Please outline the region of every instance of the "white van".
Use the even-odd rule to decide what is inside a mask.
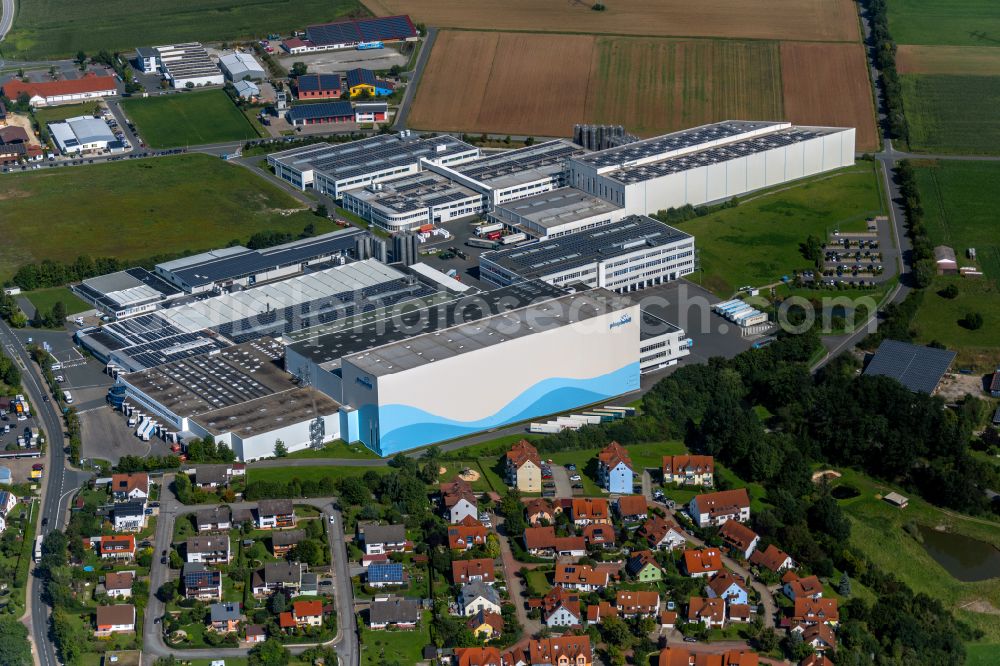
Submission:
[[[70,404],[72,404],[74,400],[70,392],[68,391],[63,391],[63,396],[65,403]]]

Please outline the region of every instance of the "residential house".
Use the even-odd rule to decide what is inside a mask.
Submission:
[[[710,629],[714,627],[724,627],[726,616],[725,600],[718,598],[690,597],[689,601],[688,616],[688,622],[700,622]]]
[[[800,662],[798,666],[834,666],[832,661],[822,653],[816,652],[808,656]]]
[[[713,576],[706,586],[705,593],[710,598],[720,598],[726,601],[727,604],[742,604],[744,605],[748,603],[748,591],[743,582],[733,574],[727,571],[722,571]]]
[[[554,527],[550,526],[543,527],[532,527],[526,528],[523,536],[526,548],[530,554],[541,557],[552,557],[557,555],[571,557],[583,557],[586,553],[586,539],[581,536],[556,537]]]
[[[182,570],[182,575],[185,598],[203,600],[222,600],[222,575],[220,571],[211,570],[201,563],[186,563]]]
[[[791,617],[792,623],[807,626],[820,623],[826,623],[836,626],[839,622],[839,612],[837,600],[830,598],[822,598],[814,599],[807,597],[800,597],[795,599]]]
[[[108,597],[117,598],[131,598],[132,594],[132,587],[135,580],[135,575],[133,571],[125,571],[123,572],[108,572],[105,576],[104,587],[105,593]]]
[[[211,508],[202,509],[197,512],[196,517],[199,532],[220,531],[224,531],[229,530],[232,526],[232,509],[227,505],[219,505]]]
[[[608,501],[602,498],[580,498],[570,500],[571,519],[578,526],[583,526],[591,524],[611,524],[611,520]]]
[[[247,643],[253,645],[266,641],[267,635],[264,626],[255,624],[247,625],[245,629],[245,638]]]
[[[387,96],[392,94],[394,87],[392,83],[382,80],[376,78],[372,70],[358,68],[346,71],[346,86],[351,98],[366,95],[371,97],[380,96]]]
[[[675,628],[677,616],[677,612],[673,611],[662,611],[659,616],[659,622],[660,628],[669,630]]]
[[[558,512],[547,499],[541,498],[535,498],[530,500],[526,504],[526,514],[528,524],[532,526],[551,525],[555,523],[555,518]]]
[[[795,569],[795,564],[791,557],[771,543],[767,548],[762,551],[758,549],[753,552],[749,559],[750,563],[756,566],[764,568],[776,573],[780,573],[787,569]]]
[[[557,563],[553,581],[553,585],[560,585],[565,588],[585,592],[592,592],[601,590],[608,586],[610,578],[609,571],[603,568],[597,568],[587,565]]]
[[[231,546],[230,539],[227,534],[206,536],[202,535],[188,538],[186,542],[186,562],[193,563],[229,563],[231,559]]]
[[[598,624],[608,617],[618,617],[618,608],[607,601],[601,600],[596,604],[592,604],[588,606],[586,611],[587,621],[590,624]]]
[[[283,557],[289,553],[295,546],[306,539],[306,534],[304,530],[300,529],[292,530],[280,530],[272,532],[271,537],[271,541],[272,551],[275,557]]]
[[[532,666],[593,666],[593,650],[588,636],[567,635],[567,636],[539,639],[530,639],[529,644],[528,664]]]
[[[292,501],[287,499],[278,499],[276,500],[262,500],[258,502],[257,517],[257,525],[259,529],[269,529],[295,527],[295,515]]]
[[[241,607],[239,602],[222,602],[210,604],[210,625],[213,630],[220,633],[235,633],[239,629],[239,624],[243,618],[241,611]]]
[[[526,440],[521,439],[506,453],[506,481],[509,485],[514,486],[522,492],[538,492],[542,491],[541,466],[541,460],[536,448]]]
[[[127,559],[131,559],[135,556],[136,548],[135,536],[131,535],[111,535],[107,536],[102,536],[97,539],[97,549],[99,554],[102,559],[113,559],[118,560]]]
[[[0,514],[5,515],[9,514],[13,510],[17,503],[17,496],[12,492],[4,490],[0,490]]]
[[[371,602],[369,613],[369,624],[371,629],[385,629],[391,626],[400,629],[414,629],[420,620],[420,607],[418,601],[394,596],[376,598]]]
[[[195,476],[193,485],[202,490],[211,490],[226,486],[229,484],[232,474],[232,469],[229,465],[223,464],[207,465],[199,465],[195,470]]]
[[[559,627],[580,626],[582,618],[581,607],[579,592],[567,589],[557,584],[543,598],[529,601],[529,606],[536,606],[541,609],[543,622],[550,628]]]
[[[96,628],[93,635],[98,638],[108,638],[117,633],[127,633],[135,631],[136,613],[134,605],[130,604],[106,605],[98,606],[96,610]]]
[[[728,520],[735,520],[739,522],[747,522],[750,518],[750,502],[748,494],[745,488],[737,489],[697,495],[689,502],[688,512],[694,522],[700,527],[706,527],[712,525],[720,526]]]
[[[678,523],[669,518],[665,518],[658,515],[653,515],[639,528],[638,535],[645,538],[650,548],[654,550],[672,550],[687,543],[684,534]]]
[[[495,574],[495,564],[492,559],[484,558],[479,559],[463,560],[453,560],[452,565],[453,583],[457,585],[462,585],[472,582],[483,582],[488,584],[492,584],[496,581]]]
[[[453,524],[461,523],[464,518],[470,517],[475,521],[479,516],[477,499],[470,484],[457,476],[453,481],[439,485],[442,502],[442,506],[446,519]]]
[[[810,645],[815,650],[822,652],[835,649],[837,645],[837,639],[831,626],[825,623],[818,623],[806,627],[802,632],[803,642]]]
[[[721,552],[716,548],[709,548],[705,549],[690,549],[684,551],[683,565],[684,569],[688,576],[695,577],[699,577],[710,576],[723,570],[723,566],[721,556]]]
[[[727,604],[727,618],[729,622],[749,623],[752,615],[751,608],[748,604]]]
[[[297,100],[310,99],[324,99],[339,98],[342,91],[341,77],[337,74],[306,74],[296,77],[296,96]]]
[[[583,527],[583,537],[588,547],[594,548],[598,547],[603,548],[614,547],[616,540],[615,530],[613,525],[597,524],[591,524]]]
[[[298,594],[301,596],[314,596],[318,595],[319,581],[318,573],[303,572],[301,576],[301,582]]]
[[[482,582],[473,582],[462,586],[459,597],[459,603],[463,615],[469,617],[483,610],[496,613],[501,613],[500,597],[493,587]]]
[[[656,617],[659,611],[660,599],[658,592],[652,591],[642,591],[620,590],[616,594],[616,607],[623,618],[630,619],[641,617]]]
[[[742,524],[736,521],[731,520],[725,522],[720,529],[719,533],[725,544],[729,550],[739,554],[742,559],[749,559],[759,543],[760,538],[754,531]]]
[[[475,647],[471,648],[455,648],[454,653],[454,658],[455,666],[509,666],[508,661],[502,659],[499,649],[495,647]]]
[[[448,537],[450,549],[466,551],[478,546],[485,546],[488,532],[486,528],[474,518],[466,516],[460,524],[448,526]]]
[[[758,666],[760,662],[757,653],[747,649],[732,649],[719,653],[693,653],[687,647],[669,646],[661,651],[658,658],[658,666]]]
[[[644,521],[648,516],[648,504],[646,498],[642,495],[626,495],[618,498],[615,502],[615,507],[620,519],[624,522],[628,523]]]
[[[598,466],[597,473],[599,485],[610,493],[629,494],[633,493],[633,485],[634,467],[627,450],[618,443],[613,441],[598,453]]]
[[[140,532],[145,526],[146,509],[145,500],[131,500],[115,504],[112,510],[114,530],[117,532]]]
[[[139,500],[144,501],[148,499],[149,495],[149,475],[144,472],[137,472],[135,473],[129,473],[113,474],[111,478],[110,488],[114,502],[125,502]]]
[[[822,584],[815,575],[800,578],[794,571],[788,571],[780,578],[783,585],[782,590],[787,597],[793,601],[803,597],[814,599],[820,599],[823,595],[823,589]]]
[[[664,484],[672,484],[695,485],[710,487],[714,485],[714,456],[700,455],[676,455],[674,456],[664,456],[662,469]]]
[[[292,610],[290,613],[296,627],[318,627],[322,626],[323,620],[323,602],[319,600],[312,601],[297,601],[292,604]]]
[[[556,556],[565,557],[582,557],[586,555],[586,539],[582,536],[568,536],[564,537],[556,537],[553,544],[553,548]]]
[[[407,541],[405,526],[401,524],[383,525],[359,522],[357,529],[358,540],[362,542],[366,555],[375,555],[393,552],[403,552],[411,549],[411,544]]]
[[[634,551],[626,562],[626,572],[641,583],[654,583],[663,580],[663,569],[656,560],[652,552],[648,550]]]
[[[377,563],[369,565],[366,574],[367,586],[375,588],[406,586],[408,578],[402,563],[386,562],[388,563]]]
[[[504,622],[503,617],[499,614],[486,611],[480,611],[474,615],[467,621],[466,625],[475,636],[483,641],[487,641],[502,635],[504,626]]]
[[[278,590],[286,591],[294,597],[301,588],[304,565],[297,562],[270,562],[265,564],[263,569],[254,572],[252,579],[252,590],[254,595],[259,596],[265,595]]]

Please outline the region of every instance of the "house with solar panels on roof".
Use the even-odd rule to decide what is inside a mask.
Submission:
[[[296,99],[301,100],[324,99],[339,99],[342,93],[342,80],[338,74],[303,74],[296,78],[295,84],[296,92]]]
[[[408,15],[354,19],[307,26],[304,36],[284,40],[281,47],[291,55],[330,50],[353,48],[379,42],[416,41],[418,37],[417,30]]]
[[[346,74],[346,86],[351,98],[362,96],[366,96],[374,97],[391,95],[395,88],[394,84],[387,81],[378,79],[372,70],[357,68],[348,71]]]
[[[373,588],[396,587],[406,585],[408,578],[402,563],[389,562],[385,563],[373,563],[369,565],[366,573],[367,585]]]
[[[330,123],[353,123],[355,119],[353,105],[348,101],[335,101],[333,102],[325,102],[295,106],[287,112],[286,117],[289,123],[294,126],[301,126]]]

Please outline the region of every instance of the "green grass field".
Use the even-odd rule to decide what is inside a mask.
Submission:
[[[823,238],[836,229],[854,231],[865,230],[865,220],[885,210],[876,163],[862,161],[853,166],[797,184],[786,185],[769,193],[755,195],[735,208],[726,209],[680,224],[679,229],[696,236],[702,269],[690,277],[721,297],[728,297],[741,285],[763,286],[775,283],[794,269],[810,268],[799,252],[799,246],[810,234]]]
[[[220,90],[205,91],[174,94],[143,99],[135,98],[124,100],[122,106],[128,116],[135,124],[140,135],[147,145],[156,148],[179,147],[190,145],[220,143],[259,137],[257,131],[224,91]]]
[[[228,40],[243,38],[259,38],[275,32],[285,34],[309,24],[368,14],[357,0],[154,0],[137,5],[125,0],[111,0],[96,6],[71,0],[36,0],[19,4],[14,26],[4,43],[4,55],[10,59],[38,59],[74,56],[80,49],[91,54],[103,49],[110,51],[125,51],[141,46],[191,41]]]
[[[7,175],[0,184],[0,195],[5,219],[17,221],[17,232],[0,245],[0,279],[7,279],[22,265],[43,260],[73,261],[80,255],[141,259],[156,254],[210,249],[225,246],[231,239],[247,240],[255,231],[276,230],[298,233],[310,222],[316,223],[318,233],[334,230],[308,211],[297,212],[302,206],[278,187],[250,174],[247,170],[214,157],[191,154],[146,160],[124,161],[72,169],[45,170]]]
[[[94,309],[91,305],[80,299],[67,288],[63,287],[35,290],[24,294],[37,310],[44,312],[49,312],[57,301],[62,301],[66,308],[67,315]]]
[[[967,653],[966,666],[995,666],[998,661],[997,655],[1000,654],[1000,644],[991,644],[982,643],[978,644],[966,644]]]
[[[374,460],[379,459],[378,455],[360,443],[348,444],[340,440],[336,440],[325,445],[323,449],[318,450],[314,449],[307,449],[290,453],[287,457],[291,459],[301,458],[306,459],[327,458],[350,459],[370,459]]]
[[[44,127],[47,123],[60,121],[69,118],[81,116],[93,116],[94,112],[100,105],[94,101],[89,103],[33,109],[32,113],[40,125]]]
[[[994,0],[891,0],[888,5],[890,30],[895,41],[899,44],[934,44],[988,46],[997,46],[1000,42],[1000,5]]]
[[[416,629],[411,631],[387,631],[363,630],[361,640],[361,648],[360,663],[364,666],[374,666],[382,664],[415,664],[421,661],[423,648],[430,642],[430,626],[431,616],[430,612],[424,611],[422,620]]]
[[[311,481],[329,478],[337,479],[364,475],[367,471],[372,470],[382,473],[388,473],[393,469],[386,466],[342,467],[332,466],[308,466],[304,467],[251,467],[247,474],[247,482],[263,481],[288,483],[294,479],[302,481]]]
[[[959,154],[1000,154],[1000,116],[995,112],[1000,103],[1000,76],[909,75],[902,76],[903,99],[910,130],[909,147],[916,152]]]
[[[919,342],[937,341],[959,353],[954,367],[971,367],[984,372],[995,370],[997,362],[997,350],[1000,346],[1000,289],[995,282],[965,278],[958,276],[937,276],[925,294],[923,302],[914,319],[913,324]],[[968,312],[979,312],[983,318],[983,326],[977,330],[968,330],[958,323]],[[947,299],[939,293],[949,284],[955,284],[960,291],[955,299]]]

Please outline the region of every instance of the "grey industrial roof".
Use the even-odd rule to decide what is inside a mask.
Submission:
[[[313,387],[300,387],[198,415],[196,421],[215,436],[228,432],[234,433],[242,438],[246,438],[272,431],[319,416],[329,416],[338,412],[340,405],[326,394]]]
[[[76,289],[83,295],[99,306],[114,310],[130,306],[162,300],[167,294],[176,293],[176,289],[164,291],[162,287],[162,281],[143,269],[131,269],[84,280]]]
[[[221,71],[202,45],[196,42],[157,46],[156,50],[160,59],[161,66],[171,78],[185,78],[221,75]]]
[[[678,326],[653,315],[645,310],[641,310],[640,333],[640,340],[644,340],[659,336],[669,332],[682,330]]]
[[[240,247],[214,251],[157,265],[158,270],[167,271],[192,288],[251,275],[271,269],[305,262],[324,256],[353,250],[356,237],[366,234],[363,230],[352,228],[295,241],[263,250],[251,250]]]
[[[81,116],[68,119],[65,122],[71,129],[73,133],[81,144],[99,141],[111,141],[115,140],[114,134],[104,119],[87,116]]]
[[[470,322],[407,338],[344,357],[345,361],[357,366],[361,371],[373,376],[382,376],[403,371],[521,337],[575,323],[620,310],[630,305],[630,301],[605,289],[587,291],[562,295],[519,308],[509,308],[504,312],[485,318],[477,318]]]
[[[921,346],[894,340],[887,339],[880,344],[865,370],[863,374],[891,377],[913,392],[921,392],[929,394],[933,392],[953,361],[956,355],[954,351]]]
[[[251,54],[238,52],[234,52],[220,56],[220,64],[229,72],[233,79],[237,81],[241,80],[244,76],[257,74],[262,76],[264,72],[262,66]]]
[[[566,140],[554,140],[527,147],[488,155],[453,168],[454,170],[487,186],[494,188],[505,188],[524,183],[532,182],[561,174],[565,167],[565,160],[569,157],[584,154],[584,149]]]
[[[539,278],[629,253],[642,246],[654,247],[691,239],[691,235],[647,217],[633,215],[611,224],[506,249],[484,252],[480,257],[527,280]]]
[[[620,206],[572,187],[562,187],[501,205],[496,208],[501,217],[504,210],[529,220],[534,224],[546,228],[562,225],[573,221],[622,210]]]
[[[422,158],[437,159],[450,155],[477,149],[451,136],[441,136],[425,139],[414,136],[380,135],[370,138],[343,144],[319,143],[270,155],[269,159],[280,163],[289,168],[302,171],[315,170],[336,181],[347,180],[416,163]]]
[[[145,47],[141,46],[136,48],[137,55],[144,58],[148,57],[152,57],[158,55],[158,53],[156,49],[152,47]]]
[[[414,330],[436,331],[443,330],[464,322],[474,321],[506,311],[510,307],[524,307],[536,301],[553,299],[564,294],[562,290],[541,281],[530,281],[503,288],[462,297],[439,293],[423,300],[425,307],[416,307],[418,299],[408,301],[405,310],[384,309],[363,318],[362,323],[329,332],[292,336],[299,341],[289,345],[297,352],[319,364],[327,364],[372,348],[407,339],[414,335]]]
[[[473,190],[433,172],[426,171],[409,177],[351,191],[350,195],[365,202],[386,215],[396,215],[421,210],[431,206],[437,206],[483,195]]]

